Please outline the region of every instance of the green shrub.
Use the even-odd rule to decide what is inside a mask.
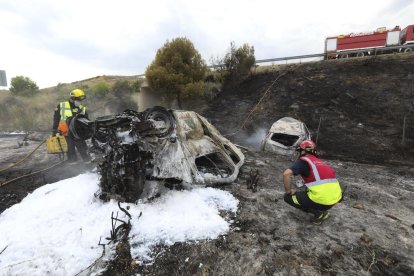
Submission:
[[[16,76],[11,79],[11,83],[10,90],[12,93],[17,95],[32,96],[34,93],[39,92],[39,88],[36,83],[29,78],[24,76]]]
[[[113,94],[117,96],[120,96],[124,94],[129,94],[133,92],[133,89],[129,81],[125,80],[119,80],[115,82],[111,90],[112,90]]]
[[[178,108],[182,108],[181,98],[186,97],[184,94],[190,91],[196,92],[193,87],[202,85],[201,81],[203,80],[207,71],[207,67],[199,52],[195,48],[192,42],[186,38],[174,38],[171,42],[167,41],[157,52],[155,59],[148,67],[145,73],[146,78],[151,89],[158,91],[164,92],[168,101],[172,102],[174,98],[177,102]]]
[[[237,48],[234,42],[231,42],[230,47],[227,53],[226,53],[222,62],[223,67],[218,69],[226,81],[230,81],[236,83],[242,81],[251,71],[255,64],[254,46],[250,46],[246,43],[241,46],[242,47]]]
[[[132,90],[135,92],[140,92],[141,87],[144,81],[142,80],[144,79],[138,79],[132,83],[131,86]]]
[[[214,98],[218,96],[222,88],[222,84],[219,82],[209,82],[205,83],[204,91],[204,95],[205,99],[209,101],[214,99]]]
[[[105,97],[108,93],[109,92],[109,88],[107,84],[103,82],[99,82],[93,86],[91,91],[92,95],[89,97],[95,97],[99,99],[101,99]]]

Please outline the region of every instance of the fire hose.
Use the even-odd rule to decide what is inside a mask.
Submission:
[[[0,183],[0,187],[5,186],[5,185],[10,183],[16,180],[32,175],[36,174],[40,172],[45,171],[54,167],[64,162],[65,161],[61,161],[59,162],[54,164],[44,169],[39,170],[34,172],[17,177],[2,183]]]
[[[45,171],[56,166],[60,164],[65,161],[61,161],[59,162],[54,164],[44,169],[43,169],[27,174],[14,178],[2,183],[0,183],[0,187],[4,186],[16,180],[32,175],[36,174],[40,172]],[[0,173],[8,170],[20,164],[28,158],[42,145],[48,140],[46,139],[45,139],[34,149],[27,155],[23,158],[22,159],[6,168],[0,170]]]
[[[47,141],[46,139],[44,140],[31,152],[22,159],[14,164],[13,164],[10,166],[6,168],[0,170],[0,173],[7,170],[12,168],[16,166],[24,161],[29,157],[43,144]]]

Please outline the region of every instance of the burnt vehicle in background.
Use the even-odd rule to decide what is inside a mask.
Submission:
[[[99,117],[93,122],[81,116],[76,117],[68,124],[76,139],[82,139],[91,138],[94,151],[100,153],[97,158],[100,177],[100,188],[99,197],[103,199],[116,198],[122,201],[133,202],[143,198],[149,198],[156,195],[161,186],[190,185],[212,186],[222,183],[231,183],[236,179],[245,158],[241,150],[223,136],[203,117],[193,111],[173,110],[168,110],[162,107],[154,107],[141,112],[126,110],[119,114]]]
[[[295,152],[298,145],[304,140],[311,140],[311,135],[308,129],[304,123],[300,121],[290,117],[284,117],[273,123],[268,133],[262,142],[261,149],[264,151],[273,152],[282,155],[293,155]]]

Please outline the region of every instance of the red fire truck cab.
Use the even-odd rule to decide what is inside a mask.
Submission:
[[[379,28],[377,30],[368,32],[352,33],[345,35],[334,36],[326,38],[325,43],[325,58],[329,59],[355,57],[361,57],[365,55],[373,55],[397,52],[412,52],[414,48],[414,25],[410,25],[402,30],[399,26],[394,27],[393,29]]]
[[[414,44],[414,25],[409,25],[401,31],[400,36],[400,41],[401,45]]]

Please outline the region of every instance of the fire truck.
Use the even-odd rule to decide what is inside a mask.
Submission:
[[[326,38],[325,43],[325,59],[347,58],[354,57],[362,57],[366,55],[373,55],[406,52],[412,52],[414,49],[414,25],[410,25],[402,29],[398,26],[391,29],[388,29],[384,27],[378,29],[374,31],[354,33],[329,37]]]

